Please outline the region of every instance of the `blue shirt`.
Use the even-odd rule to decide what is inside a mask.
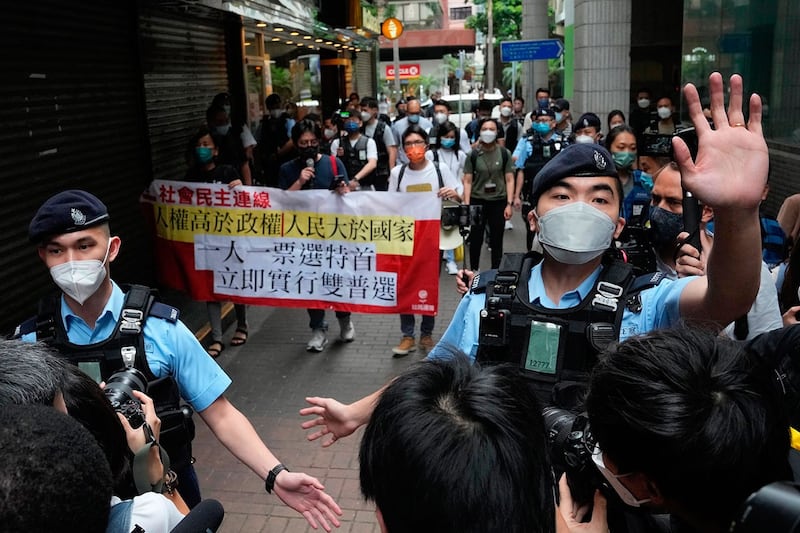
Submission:
[[[620,333],[620,341],[655,329],[668,327],[674,324],[680,319],[679,302],[682,289],[695,278],[689,277],[676,280],[663,280],[658,286],[640,292],[642,308],[641,312],[635,313],[625,308]],[[446,331],[428,357],[433,359],[450,357],[454,348],[461,351],[474,360],[477,354],[479,335],[480,312],[485,306],[485,293],[475,294],[469,292],[461,301]],[[532,268],[528,284],[529,293],[532,298],[531,302],[546,308],[555,309],[564,309],[576,306],[589,295],[599,276],[602,266],[600,266],[575,289],[564,294],[558,303],[553,302],[547,297],[541,273],[541,262]]]
[[[203,411],[222,395],[231,383],[230,379],[214,360],[210,357],[191,331],[180,321],[174,323],[151,316],[145,321],[144,334],[144,346],[148,365],[153,374],[159,378],[170,375],[174,378],[178,385],[181,397],[191,405],[195,411]],[[100,342],[113,335],[124,301],[124,294],[117,284],[112,282],[113,288],[111,297],[96,321],[94,329],[90,328],[86,322],[72,312],[62,294],[60,314],[70,342],[80,345],[87,345]],[[35,332],[21,337],[24,341],[35,342],[36,336]]]
[[[520,138],[516,147],[512,155],[512,159],[515,158],[515,168],[520,169],[524,169],[527,158],[531,156],[533,152],[533,147],[529,140],[529,136],[525,136]],[[560,134],[554,132],[550,138],[542,141],[546,144],[551,143],[559,143],[562,145],[559,150],[567,145]],[[555,156],[557,152],[554,151],[550,157],[545,160],[548,160]]]

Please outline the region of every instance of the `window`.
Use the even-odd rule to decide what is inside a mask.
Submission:
[[[450,20],[464,20],[472,15],[472,6],[466,6],[464,7],[458,7],[450,8]]]

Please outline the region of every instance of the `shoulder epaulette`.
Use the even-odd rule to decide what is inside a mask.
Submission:
[[[470,287],[470,293],[475,294],[482,294],[486,292],[487,286],[495,280],[498,271],[495,269],[482,272],[475,276]]]
[[[149,315],[154,317],[163,319],[171,323],[177,323],[180,313],[178,309],[160,302],[154,302],[150,309]]]
[[[38,317],[35,316],[28,319],[17,326],[11,338],[14,339],[18,339],[25,335],[36,332],[37,330]]]
[[[660,282],[666,278],[665,274],[661,272],[655,272],[635,277],[629,289],[628,294],[631,295],[641,292],[644,290],[657,286]]]

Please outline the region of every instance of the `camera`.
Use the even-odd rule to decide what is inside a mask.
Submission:
[[[672,142],[672,137],[678,137],[682,139],[688,147],[693,160],[696,159],[698,150],[698,142],[697,133],[694,127],[689,127],[678,130],[673,134],[643,133],[641,136],[641,145],[638,150],[639,155],[655,157],[666,157],[674,161],[674,152]]]
[[[442,206],[441,225],[444,227],[458,226],[462,234],[469,231],[471,226],[480,224],[482,215],[482,206],[461,204],[453,206]]]
[[[590,430],[588,418],[584,415],[579,415],[567,410],[552,407],[548,407],[543,410],[544,421],[550,447],[550,456],[554,469],[559,476],[561,472],[566,474],[568,483],[573,499],[581,504],[592,503],[595,490],[600,489],[607,498],[616,498],[615,494],[595,466],[591,456],[596,444]]]
[[[800,532],[800,484],[785,482],[775,482],[761,488],[749,496],[743,506],[741,515],[733,522],[730,531],[734,533],[746,533],[768,531],[776,533],[793,533]]]
[[[114,410],[122,414],[134,429],[141,427],[146,420],[139,400],[134,396],[133,391],[147,392],[147,379],[140,371],[134,368],[127,368],[113,374],[107,381],[104,392]]]
[[[331,182],[329,186],[329,190],[333,191],[337,190],[340,186],[346,185],[347,182],[346,182],[345,178],[341,175],[337,175]]]

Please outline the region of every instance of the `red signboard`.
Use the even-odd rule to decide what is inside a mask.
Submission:
[[[404,79],[417,78],[421,76],[421,69],[420,64],[400,64],[400,79]],[[386,65],[386,79],[394,79],[395,75],[394,65]]]

